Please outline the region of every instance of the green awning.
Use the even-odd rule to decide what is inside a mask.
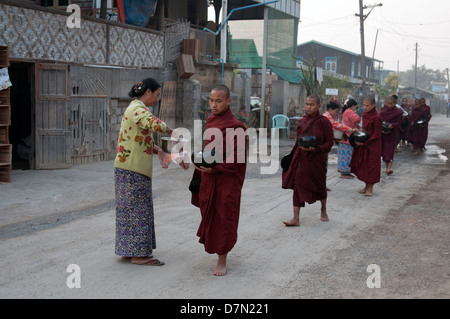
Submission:
[[[260,69],[262,66],[262,57],[258,55],[254,40],[250,39],[231,39],[231,45],[228,46],[230,51],[229,54],[228,62],[240,64],[242,69],[253,69],[251,68]]]
[[[270,65],[267,65],[267,67],[284,80],[290,82],[290,83],[299,84],[303,83],[304,78],[302,73],[299,70],[295,69],[286,68],[278,67]]]

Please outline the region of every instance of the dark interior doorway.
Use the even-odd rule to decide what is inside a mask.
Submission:
[[[9,134],[10,143],[13,145],[12,158],[12,170],[26,170],[32,168],[32,162],[34,146],[34,140],[32,120],[34,111],[32,94],[33,86],[34,64],[30,63],[11,62],[10,67],[8,71],[12,85],[10,92],[11,114],[11,124]]]

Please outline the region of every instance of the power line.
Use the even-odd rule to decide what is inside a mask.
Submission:
[[[433,22],[427,23],[404,23],[396,22],[394,23],[389,21],[385,21],[383,22],[388,23],[394,25],[400,25],[417,26],[423,26],[434,25],[441,24],[450,23],[450,20],[447,20],[438,22],[431,23]]]

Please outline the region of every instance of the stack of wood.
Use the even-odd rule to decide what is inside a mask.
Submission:
[[[9,127],[11,124],[11,116],[10,93],[10,88],[6,88],[8,89],[0,90],[0,183],[9,183],[11,180],[12,158],[12,146],[9,141]],[[0,46],[0,69],[4,68],[8,68],[10,66],[9,57],[9,47]]]

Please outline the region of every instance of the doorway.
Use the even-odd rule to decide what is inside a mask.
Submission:
[[[9,134],[10,143],[13,145],[12,154],[12,170],[24,170],[33,169],[34,137],[33,130],[34,106],[33,98],[34,86],[34,63],[11,62],[8,70],[10,79],[12,83],[10,90],[11,116],[11,124]]]

